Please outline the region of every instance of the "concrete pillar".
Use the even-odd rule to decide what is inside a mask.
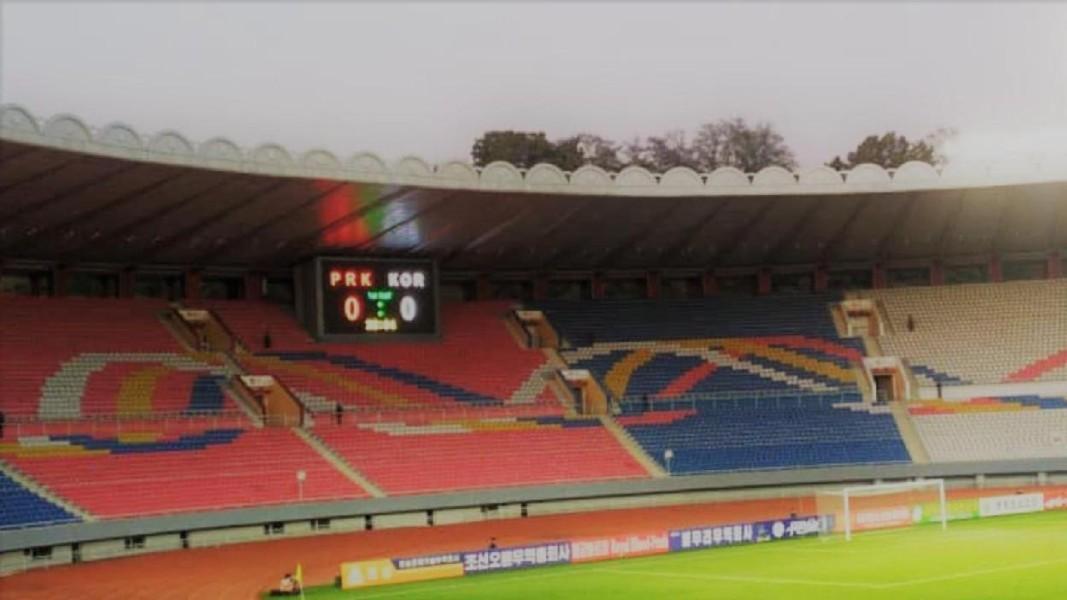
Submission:
[[[135,271],[131,268],[121,270],[118,275],[119,295],[120,298],[132,298],[133,294]]]
[[[68,294],[69,268],[63,265],[57,265],[52,270],[53,295],[56,297],[66,297]]]
[[[887,276],[885,266],[879,263],[872,266],[872,287],[875,289],[882,289],[887,287]]]
[[[475,298],[478,300],[489,300],[491,297],[491,293],[489,277],[488,273],[481,273],[477,275],[475,283]]]
[[[646,274],[646,298],[653,299],[660,297],[661,287],[661,273],[657,271],[651,271]]]
[[[702,288],[704,297],[710,297],[718,294],[718,282],[713,272],[709,271],[703,274],[702,279]]]
[[[260,273],[246,273],[244,279],[244,283],[245,299],[250,300],[261,300],[264,296],[264,290],[265,276]]]
[[[189,269],[184,272],[185,280],[185,298],[191,301],[199,301],[201,298],[201,271],[193,269]]]
[[[945,282],[944,266],[941,260],[935,260],[931,262],[930,271],[930,286],[942,286]]]
[[[1053,251],[1047,258],[1047,266],[1046,271],[1047,277],[1051,279],[1064,277],[1062,258],[1058,251]]]
[[[759,270],[757,273],[757,294],[762,296],[770,294],[772,290],[772,282],[771,273],[769,269],[764,268]]]
[[[829,270],[827,265],[820,265],[816,267],[813,277],[813,291],[817,293],[827,292],[828,284],[829,277],[828,272]]]
[[[534,276],[533,285],[533,296],[535,300],[543,300],[547,298],[548,289],[549,283],[548,276],[544,274],[539,274]]]
[[[992,282],[1003,282],[1003,277],[1002,266],[1000,258],[996,256],[989,258],[988,266],[989,280]]]
[[[605,277],[601,274],[594,274],[591,279],[591,294],[593,299],[602,299],[604,296],[606,281]]]

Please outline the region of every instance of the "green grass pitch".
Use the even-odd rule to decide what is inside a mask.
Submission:
[[[951,523],[946,532],[937,525],[859,534],[850,543],[838,538],[809,538],[578,565],[547,567],[345,592],[331,587],[307,589],[308,600],[392,598],[477,599],[516,598],[610,600],[661,598],[770,599],[804,599],[861,598],[865,600],[948,599],[1067,599],[1067,510],[1027,515]]]

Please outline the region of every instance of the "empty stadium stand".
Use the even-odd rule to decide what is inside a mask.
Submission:
[[[914,403],[908,407],[912,420],[932,460],[939,462],[1067,457],[1067,398],[1026,395],[994,398],[976,398],[963,401],[927,401]]]
[[[227,370],[217,357],[187,352],[159,320],[158,315],[168,308],[163,301],[138,299],[40,298],[0,297],[0,379],[7,416],[33,416],[46,419],[68,419],[97,414],[146,415],[159,412],[186,413],[216,412],[235,408],[222,389]]]
[[[287,309],[264,302],[215,302],[201,304],[214,312],[250,351],[237,357],[249,372],[274,374],[313,410],[330,411],[337,402],[351,408],[371,409],[430,406],[489,406],[503,404],[559,404],[546,385],[547,359],[540,351],[521,349],[502,323],[510,305],[504,301],[443,305],[443,334],[439,342],[379,343],[367,345],[314,343]],[[263,348],[263,337],[269,331],[272,348]]]
[[[646,477],[647,473],[597,419],[568,419],[558,415],[521,417],[509,416],[474,419],[461,419],[397,412],[378,421],[361,422],[354,426],[318,426],[313,432],[350,464],[362,472],[389,494],[409,494],[513,486]]]
[[[130,430],[131,424],[116,424],[110,433],[98,425],[96,433],[55,434],[17,437],[0,445],[0,457],[36,481],[99,518],[112,518],[295,502],[299,500],[321,500],[366,497],[365,491],[348,479],[288,429],[197,428],[193,423],[183,431],[160,432],[149,425]],[[302,486],[298,485],[296,473],[302,470],[307,474]]]
[[[899,356],[907,360],[921,383],[929,386],[939,381],[944,385],[1067,380],[1067,279],[1002,283],[877,290],[858,294],[879,301],[889,321],[890,329],[879,341],[885,354]],[[907,324],[910,315],[915,330],[910,332]]]
[[[551,301],[536,303],[561,334],[567,349],[561,354],[572,367],[590,369],[614,397],[651,395],[665,397],[683,394],[765,390],[823,392],[855,388],[856,380],[852,368],[862,360],[862,347],[856,340],[839,339],[828,306],[839,297],[835,295],[754,297],[725,297],[694,300],[643,300],[580,302]]]
[[[679,408],[675,402],[652,402],[650,407],[637,404],[628,405],[618,420],[651,457],[660,462],[674,474],[829,466],[852,464],[880,464],[909,462],[910,458],[892,416],[884,407],[871,407],[863,403],[857,392],[840,394],[812,395],[790,395],[695,401],[691,408]],[[664,452],[670,448],[674,458],[667,464]]]
[[[80,519],[48,498],[103,519],[308,501],[641,478],[651,475],[630,450],[637,447],[674,475],[848,465],[906,463],[911,458],[889,408],[864,403],[854,375],[864,353],[859,340],[839,338],[828,307],[838,295],[654,301],[537,302],[565,343],[560,355],[573,367],[590,369],[615,399],[620,429],[594,418],[570,418],[546,383],[552,368],[542,351],[522,349],[503,324],[509,302],[444,304],[440,341],[363,344],[315,343],[286,308],[263,301],[200,301],[189,306],[209,309],[243,346],[232,355],[246,372],[273,375],[320,415],[305,432],[257,426],[239,413],[224,387],[230,371],[222,354],[188,352],[158,319],[167,303],[145,300],[2,298],[0,381],[4,413],[13,418],[0,441],[0,461],[46,491],[44,497],[6,475],[0,478],[0,527],[66,522]],[[891,325],[881,344],[886,353],[903,356],[923,383],[1019,382],[1064,379],[1067,343],[1067,286],[1062,282],[1031,282],[1003,286],[873,291]],[[917,433],[933,462],[1067,456],[1067,402],[1061,397],[1019,395],[957,402],[927,401],[907,406]],[[338,426],[330,413],[338,402],[351,411]],[[166,423],[150,418],[157,413],[177,416]],[[909,314],[917,325],[913,333],[904,326]],[[305,484],[298,486],[296,472],[306,472]]]

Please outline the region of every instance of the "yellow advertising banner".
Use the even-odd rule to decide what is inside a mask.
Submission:
[[[391,559],[379,559],[375,560],[342,563],[340,567],[342,589],[352,589],[464,576],[464,572],[462,563],[443,564],[410,568],[398,569]]]

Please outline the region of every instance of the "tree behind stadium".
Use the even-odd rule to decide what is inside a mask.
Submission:
[[[739,117],[701,125],[690,143],[684,130],[671,130],[660,136],[638,137],[620,144],[594,134],[583,133],[553,142],[542,132],[488,131],[475,141],[471,156],[478,167],[498,160],[508,161],[521,168],[528,168],[539,162],[546,162],[571,172],[584,164],[592,164],[613,172],[630,165],[645,167],[654,172],[663,172],[680,165],[705,173],[721,167],[735,167],[745,172],[756,172],[765,167],[774,165],[790,168],[796,167],[794,155],[782,136],[767,122],[750,125]]]
[[[893,131],[880,135],[868,135],[854,151],[848,153],[844,161],[839,155],[826,164],[836,170],[848,170],[860,164],[871,163],[888,169],[897,168],[909,161],[921,161],[936,165],[944,165],[947,159],[940,151],[942,144],[956,133],[953,129],[940,129],[918,141],[911,141]]]

